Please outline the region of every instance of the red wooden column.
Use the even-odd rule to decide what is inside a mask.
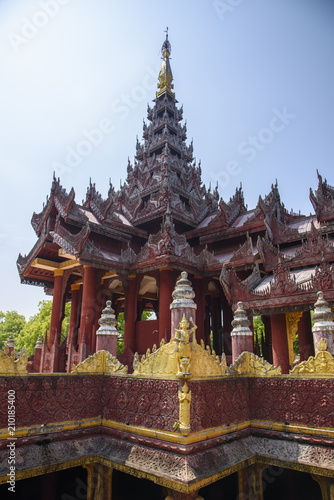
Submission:
[[[310,356],[314,356],[314,352],[313,337],[311,319],[310,311],[304,311],[303,314],[298,323],[298,335],[299,341],[300,361],[307,360]]]
[[[289,356],[287,336],[286,322],[285,313],[279,314],[272,314],[270,317],[272,338],[273,360],[273,364],[277,367],[281,365],[282,373],[289,373]]]
[[[59,343],[61,335],[62,314],[63,310],[63,292],[62,288],[63,282],[63,270],[57,269],[54,272],[54,284],[53,299],[51,317],[49,336],[48,346],[49,350],[55,342]]]
[[[81,311],[80,328],[79,344],[81,344],[84,336],[86,344],[90,349],[92,336],[92,331],[94,323],[95,313],[95,302],[96,280],[96,269],[90,266],[84,266],[84,273]]]
[[[135,350],[135,326],[137,311],[137,279],[136,275],[128,275],[128,283],[126,287],[125,294],[125,308],[124,313],[125,317],[124,330],[124,351],[129,348],[134,354]]]
[[[72,345],[76,346],[77,342],[78,332],[79,310],[79,306],[80,284],[71,284],[71,310],[69,323],[68,346]]]
[[[168,342],[171,337],[171,316],[170,305],[173,299],[172,294],[174,288],[173,279],[173,270],[167,267],[160,269],[160,279],[159,302],[159,344],[162,339],[164,339]]]
[[[222,337],[223,333],[222,329],[221,308],[221,301],[220,296],[212,296],[212,320],[213,342],[213,349],[215,350],[216,354],[221,355],[223,346],[222,343]]]
[[[210,327],[210,307],[205,300],[205,311],[204,330],[204,342],[206,346],[209,345],[210,347],[210,332],[211,328]]]
[[[101,280],[100,284],[98,285],[97,290],[95,301],[95,319],[92,334],[91,351],[92,353],[96,352],[96,333],[100,326],[98,322],[101,316],[103,310],[106,305],[106,301],[108,300],[108,289],[105,287],[104,280]]]
[[[205,317],[205,298],[203,278],[200,276],[194,275],[194,282],[195,302],[197,306],[196,315],[196,324],[197,328],[196,333],[196,338],[199,344],[201,339],[204,341],[205,339],[204,329]]]
[[[223,321],[223,350],[226,356],[230,356],[232,353],[232,344],[231,333],[232,329],[233,313],[232,308],[229,304],[225,296],[223,295],[222,299]]]

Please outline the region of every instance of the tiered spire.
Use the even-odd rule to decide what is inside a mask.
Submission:
[[[186,145],[187,133],[186,124],[182,125],[183,113],[182,107],[178,108],[173,88],[173,77],[169,59],[171,50],[167,29],[166,38],[161,49],[163,60],[158,79],[158,89],[153,108],[149,106],[147,116],[149,123],[143,125],[143,144],[137,140],[135,161],[133,168],[129,161],[127,172],[128,172],[122,206],[124,212],[134,225],[140,226],[153,219],[161,219],[169,204],[174,219],[189,228],[194,228],[208,215],[216,210],[218,205],[218,192],[211,193],[202,185],[200,165],[197,167],[193,155],[193,143]]]

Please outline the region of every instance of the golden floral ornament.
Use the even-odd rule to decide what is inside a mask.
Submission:
[[[312,376],[323,375],[333,377],[334,375],[334,359],[331,353],[327,351],[327,344],[325,340],[321,338],[318,343],[318,352],[315,357],[311,356],[307,360],[302,362],[294,367],[294,369],[290,371],[290,375],[314,375]]]
[[[160,347],[152,352],[142,356],[141,361],[137,352],[134,358],[134,376],[143,376],[157,378],[174,378],[182,379],[212,377],[223,376],[226,372],[226,360],[224,354],[221,361],[214,351],[211,353],[210,347],[205,349],[203,341],[199,346],[196,340],[196,325],[191,321],[193,325],[191,329],[189,324],[184,315],[179,326],[181,327],[175,330],[175,336],[169,343],[161,342]],[[189,340],[192,334],[192,341]]]
[[[119,362],[116,357],[109,352],[105,350],[101,350],[90,356],[83,361],[77,365],[74,365],[70,374],[89,373],[109,374],[113,374],[120,375],[127,374],[128,368]]]
[[[24,347],[18,355],[14,350],[9,357],[9,348],[7,345],[4,347],[4,351],[0,351],[0,374],[19,375],[24,375],[28,374],[27,367],[28,359]]]
[[[281,374],[281,367],[276,367],[253,353],[244,351],[227,370],[229,375],[236,375],[257,376],[273,376]]]

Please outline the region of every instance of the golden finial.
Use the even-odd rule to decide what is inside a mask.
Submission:
[[[168,38],[168,26],[165,31],[166,35],[166,38],[162,46],[161,51],[163,56],[163,60],[161,68],[158,79],[159,80],[158,84],[158,88],[157,97],[161,96],[167,90],[174,98],[174,93],[170,90],[174,88],[172,83],[173,77],[172,73],[169,59],[171,52],[171,45]]]

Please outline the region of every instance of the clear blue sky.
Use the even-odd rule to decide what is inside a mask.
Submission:
[[[109,176],[116,187],[126,175],[127,157],[134,157],[136,134],[140,139],[147,105],[154,97],[156,79],[161,61],[160,49],[167,25],[172,47],[172,65],[176,96],[183,105],[188,127],[188,140],[194,139],[194,154],[202,163],[203,179],[206,184],[219,182],[220,195],[227,201],[241,181],[249,208],[255,207],[259,195],[265,196],[277,177],[282,198],[288,209],[308,214],[313,210],[308,198],[309,188],[317,186],[316,168],[333,184],[334,81],[333,64],[334,32],[334,3],[329,0],[224,0],[219,1],[169,0],[125,0],[121,2],[106,0],[0,0],[0,59],[1,63],[0,106],[1,226],[0,230],[1,284],[0,310],[17,310],[27,316],[36,313],[38,301],[45,297],[42,288],[20,285],[16,265],[17,253],[28,253],[36,240],[30,221],[32,213],[41,211],[43,202],[50,189],[53,170],[57,169],[65,188],[74,187],[78,203],[83,199],[90,176],[104,197],[107,193]],[[103,141],[70,165],[65,161],[67,152],[80,148],[80,144],[106,118],[113,129],[103,135]]]

